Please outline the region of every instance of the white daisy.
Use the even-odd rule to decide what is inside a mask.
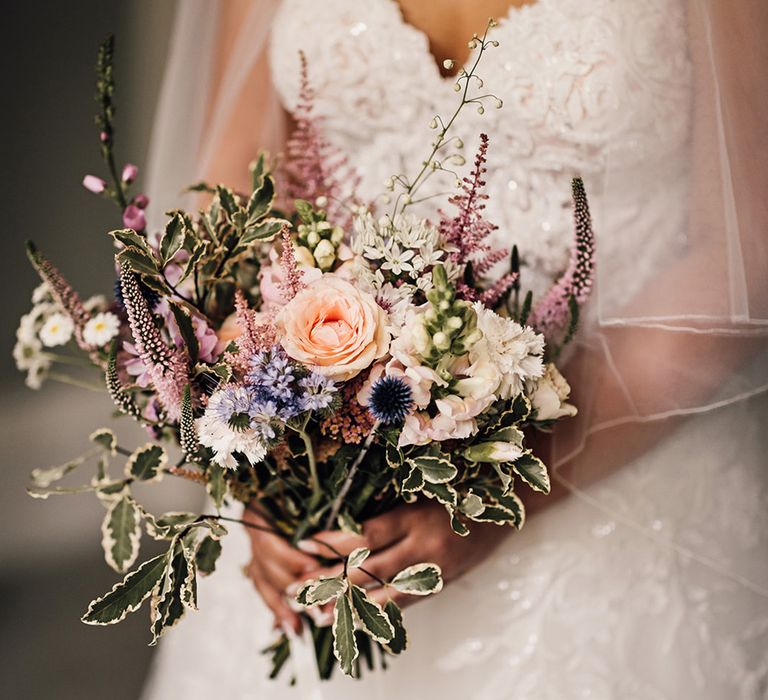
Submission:
[[[118,335],[120,324],[118,317],[114,314],[109,312],[102,312],[90,319],[86,324],[83,330],[83,338],[87,344],[96,347],[102,347],[108,343],[113,338]]]
[[[74,325],[72,321],[68,316],[61,313],[54,313],[45,322],[39,332],[39,337],[43,344],[48,347],[52,347],[66,344],[71,339],[74,329]]]

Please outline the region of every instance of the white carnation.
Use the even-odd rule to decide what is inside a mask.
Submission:
[[[477,324],[484,337],[472,349],[469,354],[470,362],[483,370],[483,374],[487,376],[487,363],[491,363],[499,373],[499,385],[495,392],[500,399],[508,399],[522,392],[526,380],[541,377],[544,372],[543,354],[544,350],[544,338],[529,327],[525,327],[488,309],[477,301],[473,306],[477,316]],[[469,376],[473,376],[470,366]]]

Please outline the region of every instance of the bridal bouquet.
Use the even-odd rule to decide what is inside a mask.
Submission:
[[[495,227],[483,218],[487,137],[479,134],[479,149],[469,172],[460,177],[451,167],[464,165],[449,128],[464,107],[499,101],[471,92],[477,64],[457,76],[460,98],[453,117],[433,120],[436,137],[414,178],[396,174],[385,186],[393,193],[375,203],[358,202],[344,162],[322,138],[303,61],[301,98],[285,164],[275,173],[263,155],[252,166],[250,192],[200,183],[192,188],[208,201],[198,212],[171,211],[163,232],[147,230],[144,194],[129,195],[136,167],[117,168],[113,156],[112,39],[100,48],[98,64],[99,139],[111,181],[86,175],[85,187],[119,204],[124,227],[113,231],[117,280],[112,300],[99,296],[84,302],[49,260],[30,243],[27,255],[43,281],[33,294],[33,310],[22,318],[14,354],[33,389],[47,378],[82,383],[55,367],[81,360],[97,370],[118,411],[145,425],[150,441],[132,450],[121,446],[109,427],[92,433],[93,451],[61,466],[32,472],[32,496],[93,491],[106,508],[101,538],[107,563],[126,577],[89,605],[82,621],[97,625],[115,624],[149,601],[152,643],[197,605],[197,576],[213,574],[229,521],[265,528],[295,543],[332,527],[360,533],[366,519],[399,505],[430,498],[442,504],[457,536],[468,536],[473,522],[522,527],[526,515],[517,484],[546,493],[550,487],[546,465],[527,447],[526,431],[546,428],[577,410],[567,402],[569,387],[553,362],[574,334],[579,307],[588,298],[593,272],[593,240],[582,182],[573,181],[576,230],[570,266],[547,295],[536,301],[521,292],[519,255],[513,248],[510,271],[491,284],[486,276],[506,255],[488,243]],[[364,568],[369,551],[361,548],[344,557],[341,575],[306,581],[296,594],[297,607],[333,605],[333,626],[320,628],[307,616],[322,677],[329,677],[336,659],[345,674],[358,675],[361,657],[372,667],[375,653],[400,654],[407,644],[399,606],[374,602],[365,588],[349,583],[347,571]],[[190,479],[208,490],[212,513],[150,513],[137,501],[132,488],[167,477]],[[449,173],[457,188],[436,224],[409,213],[421,184],[435,173]],[[439,592],[443,583],[438,565],[416,562],[389,580],[377,583],[417,597]],[[88,460],[95,462],[95,476],[79,488],[54,485]],[[136,566],[142,532],[167,544],[166,551]],[[290,655],[290,640],[283,635],[271,648],[275,675]],[[238,501],[258,514],[264,526],[240,520],[230,506]],[[479,58],[493,43],[486,34],[473,39]]]

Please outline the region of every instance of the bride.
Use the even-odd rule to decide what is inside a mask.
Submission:
[[[373,550],[369,567],[384,577],[417,560],[439,562],[448,581],[444,591],[405,610],[410,649],[382,672],[318,682],[297,615],[287,603],[291,587],[319,569],[310,545],[299,550],[256,530],[231,532],[217,575],[201,583],[201,610],[161,642],[145,698],[411,698],[428,691],[441,698],[768,698],[768,390],[764,336],[768,335],[768,213],[765,202],[768,90],[766,83],[768,8],[761,2],[702,0],[306,0],[229,0],[219,3],[185,0],[179,10],[154,138],[151,194],[165,209],[195,173],[210,181],[242,182],[259,147],[280,151],[298,90],[300,48],[305,53],[326,135],[360,174],[359,195],[374,200],[389,176],[413,168],[429,139],[428,121],[455,105],[454,74],[471,53],[466,40],[497,16],[496,48],[480,71],[487,88],[504,102],[503,110],[466,116],[456,130],[470,157],[481,131],[490,134],[487,217],[498,225],[496,245],[523,250],[522,283],[540,293],[566,266],[570,239],[569,178],[582,175],[591,199],[599,248],[597,289],[567,368],[580,414],[547,440],[556,488],[546,500],[528,499],[529,520],[520,533],[489,526],[462,540],[449,532],[443,512],[428,505],[397,510],[366,523],[362,537],[326,532],[325,539],[344,552],[364,543]],[[274,636],[277,626],[293,637],[293,667],[268,681],[269,663],[260,652]],[[428,200],[419,213],[437,213]]]

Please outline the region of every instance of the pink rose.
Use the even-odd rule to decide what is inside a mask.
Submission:
[[[371,295],[360,291],[347,281],[333,275],[326,274],[297,294],[275,317],[275,326],[284,348],[290,357],[337,381],[349,380],[388,352],[390,338],[385,313]]]

